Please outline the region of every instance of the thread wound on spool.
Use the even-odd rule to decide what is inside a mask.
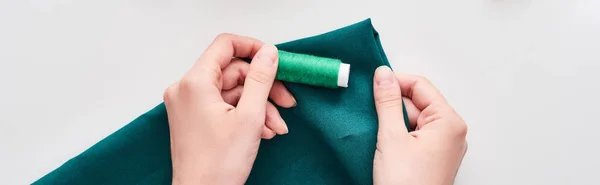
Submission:
[[[346,75],[345,84],[343,76],[340,83],[338,81],[338,77],[340,73],[340,66],[344,64],[338,59],[328,58],[309,55],[305,54],[293,53],[280,50],[278,51],[279,57],[279,62],[276,79],[284,81],[333,88],[337,88],[338,86],[347,87],[347,79],[349,72],[349,64],[346,64],[348,69],[341,72]]]

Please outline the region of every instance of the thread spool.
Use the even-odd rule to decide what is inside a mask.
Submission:
[[[295,53],[280,50],[278,51],[279,57],[279,62],[276,79],[283,81],[290,82],[299,83],[330,88],[347,87],[349,78],[350,68],[350,64],[342,63],[341,60],[337,59],[321,57],[311,55]]]

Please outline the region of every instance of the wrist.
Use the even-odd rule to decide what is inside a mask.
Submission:
[[[244,175],[235,171],[231,171],[220,169],[217,167],[213,167],[207,168],[206,166],[192,165],[196,168],[178,168],[173,170],[172,184],[177,185],[201,185],[208,184],[231,185],[240,185],[244,184],[248,176],[249,175]]]

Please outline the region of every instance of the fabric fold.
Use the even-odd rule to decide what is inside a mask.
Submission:
[[[345,63],[351,64],[349,87],[332,89],[292,83],[284,83],[293,94],[298,104],[293,108],[287,109],[279,108],[280,113],[288,125],[289,134],[262,141],[256,161],[246,184],[372,184],[372,169],[377,133],[377,119],[372,92],[374,71],[379,66],[389,64],[381,46],[378,33],[373,28],[370,19],[323,34],[277,45],[279,49],[286,51],[340,59]],[[33,184],[170,184],[171,176],[171,168],[167,114],[164,105],[160,104],[74,158],[35,182]]]

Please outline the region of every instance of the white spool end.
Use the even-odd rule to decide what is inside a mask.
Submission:
[[[338,73],[337,85],[340,87],[348,87],[349,76],[350,70],[350,64],[342,63],[340,63],[340,65]]]

